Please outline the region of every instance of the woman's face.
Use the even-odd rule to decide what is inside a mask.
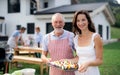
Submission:
[[[81,31],[84,30],[88,29],[88,21],[85,15],[83,14],[79,14],[77,17],[77,26]]]

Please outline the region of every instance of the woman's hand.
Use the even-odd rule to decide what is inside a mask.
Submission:
[[[78,69],[79,72],[85,72],[87,69],[89,65],[89,62],[87,62],[80,64],[80,65]]]

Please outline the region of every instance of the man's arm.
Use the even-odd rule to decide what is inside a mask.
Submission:
[[[43,61],[43,62],[48,63],[50,62],[50,58],[47,58],[48,51],[42,51],[42,53],[41,57]]]
[[[23,36],[20,37],[21,41],[21,45],[24,45],[24,41],[22,37]]]
[[[18,46],[18,37],[19,36],[15,37],[15,39],[16,49]]]

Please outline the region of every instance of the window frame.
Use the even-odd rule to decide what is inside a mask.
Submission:
[[[35,23],[31,22],[32,23],[27,23],[27,34],[34,34],[35,32]],[[29,27],[30,25],[34,25],[31,27]],[[32,29],[31,30],[31,28],[32,28]]]
[[[12,0],[8,0],[8,13],[20,13],[20,1],[22,0],[14,0],[18,2],[12,5],[10,2]]]

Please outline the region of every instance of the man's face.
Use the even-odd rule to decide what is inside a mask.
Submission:
[[[24,33],[25,31],[26,30],[21,30],[21,33]]]
[[[37,29],[35,29],[36,33],[37,33],[41,32]]]
[[[60,15],[56,15],[53,19],[52,21],[52,25],[55,31],[60,32],[62,31],[65,24],[63,19]]]

